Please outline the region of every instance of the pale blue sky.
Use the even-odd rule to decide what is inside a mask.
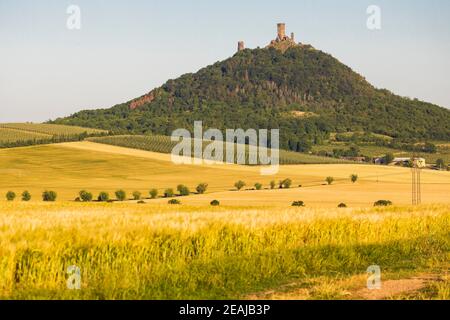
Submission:
[[[450,108],[450,1],[446,0],[288,0],[284,1],[236,0],[219,1],[203,0],[150,0],[146,1],[102,0],[0,0],[0,122],[19,121],[41,121],[67,115],[82,109],[105,108],[141,95],[162,84],[166,81],[228,57],[235,53],[238,40],[244,40],[247,47],[265,46],[276,34],[276,22],[286,22],[288,33],[295,32],[297,40],[328,52],[364,76],[373,84],[404,96],[415,97]],[[67,8],[71,3],[81,7],[82,30],[70,31],[66,28]],[[372,4],[380,6],[382,13],[382,29],[377,31],[368,30],[366,8]]]

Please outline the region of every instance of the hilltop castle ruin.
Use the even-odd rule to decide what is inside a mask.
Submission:
[[[271,41],[267,48],[273,47],[282,51],[286,51],[288,48],[293,47],[298,45],[295,41],[295,34],[292,32],[290,37],[286,35],[286,24],[284,23],[278,23],[277,26],[277,35],[276,39]],[[245,46],[244,41],[239,41],[238,44],[238,52],[244,50]]]

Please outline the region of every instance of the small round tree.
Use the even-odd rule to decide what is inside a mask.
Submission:
[[[384,163],[385,165],[389,165],[395,158],[393,154],[392,153],[388,153],[383,157]]]
[[[255,183],[255,186],[256,190],[262,190],[263,185],[260,183]]]
[[[93,197],[92,193],[88,192],[84,190],[83,190],[79,192],[79,196],[82,201],[84,202],[88,202],[92,201]]]
[[[52,202],[56,201],[57,197],[57,193],[53,191],[44,191],[42,195],[42,197],[43,201],[48,202]]]
[[[178,200],[176,199],[172,199],[168,201],[168,204],[175,205],[179,205],[182,203]]]
[[[133,199],[136,200],[140,200],[141,198],[141,192],[137,191],[134,191],[133,194]]]
[[[445,161],[442,159],[437,159],[436,162],[436,167],[441,170],[442,170],[446,167],[445,165]]]
[[[288,189],[290,188],[292,184],[292,180],[288,178],[286,179],[285,179],[282,181],[281,182],[282,188]]]
[[[149,193],[151,198],[151,199],[155,199],[158,195],[158,190],[156,189],[152,189],[152,191],[151,189]]]
[[[328,185],[330,185],[334,182],[334,178],[330,176],[326,178],[326,181]]]
[[[350,177],[350,178],[352,182],[352,183],[356,183],[358,179],[358,175],[356,174],[352,174]]]
[[[246,185],[247,184],[243,181],[241,180],[239,181],[238,181],[234,184],[235,188],[239,191],[243,189]]]
[[[294,201],[292,204],[293,207],[305,207],[305,205],[304,201]]]
[[[276,185],[276,182],[275,181],[271,181],[270,184],[270,189],[275,189]]]
[[[204,194],[206,191],[208,187],[208,184],[204,183],[202,183],[198,185],[196,189],[196,191],[200,194]]]
[[[31,195],[27,190],[23,192],[22,195],[22,201],[23,201],[27,202],[31,200]]]
[[[119,201],[125,201],[127,197],[126,194],[127,193],[123,190],[119,190],[115,192],[116,198]]]
[[[171,188],[167,188],[169,189],[166,189],[164,193],[164,197],[169,198],[174,196],[174,190]]]
[[[98,201],[101,202],[105,202],[109,201],[109,194],[106,192],[100,192],[98,197]]]
[[[12,191],[8,191],[6,194],[6,199],[9,201],[14,201],[16,197],[16,194]]]
[[[373,206],[377,207],[390,206],[394,204],[391,201],[387,200],[379,200],[373,204],[375,205]]]
[[[347,205],[344,203],[340,203],[338,206],[338,208],[347,208]]]
[[[177,188],[178,193],[179,191],[180,196],[188,196],[190,193],[190,191],[188,187],[184,185],[178,185]]]
[[[220,204],[221,203],[217,200],[212,200],[214,201],[211,201],[210,205],[213,206],[219,206]]]

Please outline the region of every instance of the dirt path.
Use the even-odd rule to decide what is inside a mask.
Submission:
[[[304,282],[296,282],[281,286],[273,290],[252,294],[245,299],[254,300],[266,299],[271,300],[296,300],[319,299],[338,299],[375,300],[379,300],[394,299],[400,295],[411,294],[426,288],[432,281],[439,281],[440,277],[436,275],[424,274],[416,277],[396,280],[388,280],[382,281],[381,289],[370,290],[364,287],[366,276],[356,276],[349,279],[333,281],[329,279],[327,280],[321,279],[316,281],[312,280]]]
[[[394,298],[399,295],[404,294],[413,293],[425,288],[429,282],[438,280],[438,277],[433,275],[423,275],[421,276],[408,279],[391,280],[383,281],[380,289],[370,290],[366,288],[356,291],[354,295],[356,298],[366,300],[382,300]]]

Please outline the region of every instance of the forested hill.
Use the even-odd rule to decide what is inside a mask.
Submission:
[[[170,135],[175,128],[192,128],[194,120],[204,120],[204,127],[225,128],[280,128],[282,147],[296,149],[300,141],[308,140],[313,143],[319,143],[333,132],[362,131],[388,135],[396,138],[425,140],[429,139],[450,140],[450,111],[432,104],[397,96],[386,90],[376,89],[362,77],[330,55],[309,46],[299,45],[284,52],[274,49],[249,49],[236,53],[233,57],[202,69],[196,73],[184,75],[177,79],[168,81],[162,86],[135,100],[106,109],[79,112],[69,117],[55,120],[54,123],[75,125],[109,130],[122,133],[153,133]]]

